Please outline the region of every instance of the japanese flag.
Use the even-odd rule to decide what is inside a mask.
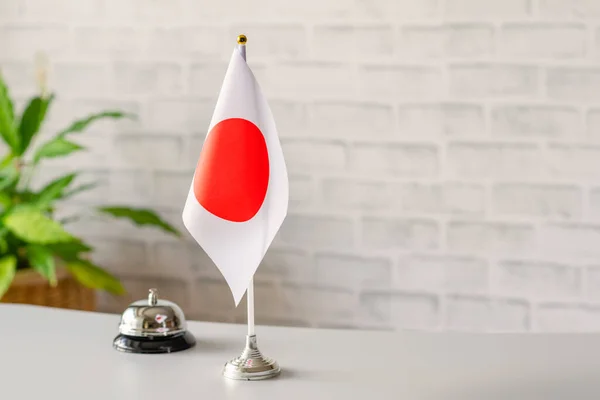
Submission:
[[[237,47],[233,52],[199,158],[182,215],[185,227],[216,265],[229,285],[236,305],[240,302],[254,274],[287,214],[289,192],[287,171],[273,116],[256,79]]]

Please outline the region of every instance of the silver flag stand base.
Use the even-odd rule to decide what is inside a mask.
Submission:
[[[278,376],[281,370],[277,362],[269,358],[264,357],[257,346],[256,335],[246,336],[246,345],[241,355],[226,363],[222,374],[227,378],[238,380],[260,380],[272,378]]]

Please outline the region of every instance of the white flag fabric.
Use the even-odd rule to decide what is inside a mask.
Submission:
[[[229,285],[237,307],[248,287],[249,283],[281,225],[287,213],[289,192],[287,170],[275,124],[271,111],[252,72],[237,47],[233,52],[199,158],[182,215],[185,227],[216,265]]]

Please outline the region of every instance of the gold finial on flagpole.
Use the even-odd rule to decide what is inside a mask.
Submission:
[[[237,37],[237,43],[241,45],[245,45],[247,42],[247,37],[244,35],[242,34]]]

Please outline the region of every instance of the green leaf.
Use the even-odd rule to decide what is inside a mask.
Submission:
[[[1,74],[0,75],[0,134],[8,146],[14,151],[18,150],[18,144],[19,146],[17,130],[15,124],[13,104],[6,84]]]
[[[0,259],[0,298],[5,294],[11,284],[16,272],[16,259],[14,255],[9,255]]]
[[[140,226],[143,225],[148,225],[160,228],[167,232],[168,232],[180,237],[180,233],[172,226],[160,218],[156,213],[151,210],[145,209],[134,209],[126,207],[99,207],[99,211],[110,215],[117,218],[124,218],[129,220],[135,224]]]
[[[124,294],[126,291],[118,279],[106,271],[90,262],[83,260],[75,260],[75,261],[67,263],[67,268],[80,283],[87,287],[94,289],[100,289],[118,295]]]
[[[8,230],[4,227],[0,228],[0,254],[5,254],[8,250],[8,242],[6,236],[8,234]]]
[[[16,207],[3,218],[4,225],[16,236],[22,240],[30,243],[41,244],[62,243],[74,241],[73,237],[63,229],[61,225],[41,213],[38,209],[31,207],[24,206],[22,207]]]
[[[44,207],[48,206],[52,201],[62,196],[63,195],[63,191],[73,180],[77,175],[73,173],[58,178],[51,182],[46,186],[38,193],[38,197],[35,203],[39,206]]]
[[[33,138],[38,132],[45,117],[49,106],[55,96],[51,96],[46,98],[38,97],[33,98],[28,105],[23,113],[19,127],[19,138],[20,145],[17,154],[22,155],[27,149]]]
[[[34,162],[38,162],[41,158],[51,158],[63,156],[70,154],[70,153],[84,149],[85,148],[77,144],[69,141],[62,138],[58,137],[47,142],[42,145],[36,152],[34,156]]]
[[[75,241],[73,242],[52,244],[45,246],[49,249],[55,254],[65,261],[73,261],[77,259],[81,258],[81,253],[85,253],[89,252],[93,250],[90,246],[80,241]]]
[[[7,167],[13,164],[13,159],[14,161],[15,155],[12,153],[8,153],[0,163],[0,168],[2,169]]]
[[[6,189],[12,185],[17,183],[19,176],[17,169],[13,165],[9,165],[9,166],[0,170],[0,190]]]
[[[66,225],[73,222],[80,220],[82,217],[78,215],[71,215],[73,216],[69,216],[59,219],[58,222],[62,225]]]
[[[98,120],[106,118],[118,119],[123,118],[135,118],[134,114],[129,114],[118,111],[106,111],[91,115],[86,118],[76,121],[70,126],[59,133],[59,137],[63,138],[66,134],[77,133],[81,132],[86,129],[89,125]]]
[[[35,270],[47,279],[52,286],[56,286],[57,281],[56,276],[55,261],[52,252],[44,246],[36,245],[27,245],[27,254],[30,265]]]
[[[81,185],[76,187],[69,191],[65,192],[62,196],[63,199],[73,196],[78,193],[86,191],[94,188],[98,186],[100,182],[93,182],[84,184]]]

